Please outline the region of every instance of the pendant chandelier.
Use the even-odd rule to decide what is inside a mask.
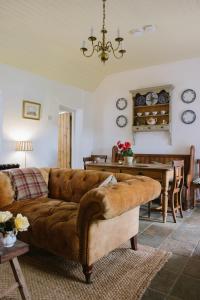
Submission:
[[[108,40],[107,42],[106,38],[107,30],[106,31],[105,22],[106,17],[105,10],[105,4],[106,0],[102,0],[103,4],[103,23],[101,32],[102,36],[102,40],[97,41],[97,38],[94,36],[93,31],[93,27],[91,30],[91,34],[88,38],[88,39],[91,43],[92,48],[90,53],[88,53],[88,49],[86,48],[86,44],[83,40],[83,44],[80,50],[82,51],[84,56],[87,57],[92,57],[95,51],[96,51],[99,57],[104,64],[109,58],[109,56],[112,52],[115,58],[119,59],[123,57],[124,53],[126,53],[126,51],[123,47],[122,43],[123,39],[120,35],[119,29],[117,35],[119,35],[115,38],[116,44],[116,46],[113,46],[112,42]]]

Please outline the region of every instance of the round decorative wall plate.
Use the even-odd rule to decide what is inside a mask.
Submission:
[[[121,128],[125,127],[127,125],[128,121],[127,117],[123,115],[121,115],[117,117],[116,122],[117,126]]]
[[[194,111],[192,110],[186,110],[182,113],[181,118],[182,122],[186,124],[192,124],[196,119],[196,115]]]
[[[165,104],[169,102],[169,93],[167,93],[167,92],[163,90],[159,93],[158,98],[158,103],[161,104]]]
[[[142,106],[146,105],[146,97],[142,95],[138,94],[136,95],[135,104],[137,106]]]
[[[124,98],[120,98],[116,101],[116,105],[117,109],[122,110],[123,110],[127,107],[127,103],[128,104],[126,99]]]
[[[189,103],[187,104],[194,102],[194,101],[196,98],[196,92],[194,90],[190,89],[186,89],[181,95],[181,98],[184,103]]]
[[[146,104],[149,105],[153,105],[157,104],[158,100],[158,94],[153,92],[149,92],[146,96]]]

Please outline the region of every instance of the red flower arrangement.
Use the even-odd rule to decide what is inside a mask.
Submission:
[[[121,141],[118,141],[117,144],[118,150],[122,155],[123,157],[128,156],[133,156],[133,152],[131,143],[129,141],[125,141],[123,144]]]

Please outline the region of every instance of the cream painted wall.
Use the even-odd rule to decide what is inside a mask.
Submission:
[[[1,149],[2,149],[2,134],[3,120],[3,101],[2,97],[1,93],[2,94],[0,90],[0,149]],[[0,158],[1,156],[1,150],[0,150]]]
[[[154,66],[146,68],[114,74],[105,79],[94,93],[95,121],[94,145],[93,152],[103,153],[111,155],[111,148],[120,138],[122,141],[127,139],[133,141],[132,128],[132,101],[128,90],[167,84],[173,84],[175,88],[172,95],[172,145],[169,145],[168,135],[164,132],[148,133],[138,133],[136,136],[134,150],[137,153],[187,153],[190,144],[196,145],[196,157],[200,157],[200,67],[200,59],[192,59],[164,65]],[[197,97],[194,103],[190,104],[185,104],[181,101],[180,96],[183,90],[188,88],[192,88],[196,91]],[[196,122],[190,125],[186,125],[182,123],[180,117],[182,112],[187,109],[191,109],[196,112],[197,116]],[[126,128],[118,128],[115,123],[116,117],[121,113],[127,115],[129,122]],[[116,100],[122,96],[128,99],[128,106],[126,110],[120,112],[116,108]]]
[[[33,141],[34,152],[28,153],[27,162],[28,166],[56,166],[57,162],[58,119],[59,107],[61,105],[67,106],[74,111],[75,120],[74,125],[74,136],[73,167],[82,167],[82,157],[91,153],[92,144],[91,121],[92,112],[90,114],[91,104],[91,94],[80,89],[68,86],[62,85],[54,81],[51,81],[39,76],[10,67],[6,65],[0,65],[0,163],[13,163],[18,162],[23,166],[24,158],[23,153],[15,152],[15,141],[27,139]],[[41,121],[30,120],[22,118],[22,99],[33,100],[42,104]],[[85,136],[87,143],[87,148],[85,144]]]

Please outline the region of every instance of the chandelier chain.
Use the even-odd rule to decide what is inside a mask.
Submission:
[[[105,7],[105,1],[103,0],[103,30],[105,30],[105,22],[106,18]]]

